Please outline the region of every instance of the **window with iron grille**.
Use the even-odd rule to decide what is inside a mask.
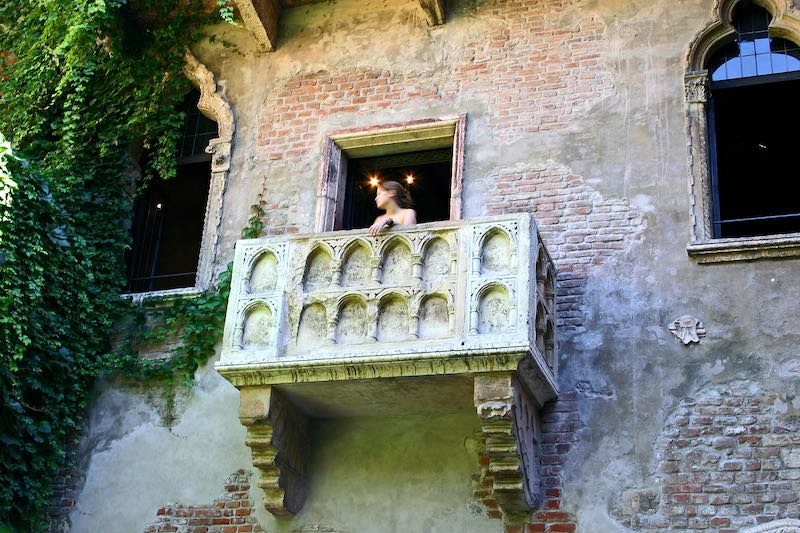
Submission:
[[[211,172],[211,155],[205,152],[210,139],[217,137],[217,126],[215,122],[202,115],[197,106],[200,96],[199,91],[194,90],[185,97],[182,108],[185,113],[183,133],[177,147],[177,176],[168,180],[152,180],[137,199],[131,228],[133,244],[126,258],[128,279],[127,292],[135,293],[191,287],[195,286]]]

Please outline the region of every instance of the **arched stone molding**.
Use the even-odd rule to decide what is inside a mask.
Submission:
[[[341,262],[341,270],[337,281],[339,286],[343,287],[360,286],[368,284],[372,280],[376,282],[380,279],[380,259],[374,257],[370,243],[365,238],[355,238],[346,243],[341,249],[341,255],[339,258]]]
[[[214,275],[213,270],[217,253],[223,205],[223,198],[227,183],[235,124],[234,117],[231,107],[218,91],[213,73],[194,56],[188,49],[184,56],[184,73],[194,86],[199,89],[201,95],[198,105],[199,110],[206,116],[217,123],[219,137],[211,140],[206,151],[212,155],[210,184],[203,229],[196,282],[196,289],[205,290],[211,285]]]
[[[709,77],[706,65],[712,55],[735,38],[736,31],[732,24],[733,15],[737,7],[747,0],[716,0],[713,19],[694,38],[687,51],[684,81],[687,123],[690,201],[691,209],[691,240],[686,250],[701,263],[800,255],[800,235],[796,234],[789,238],[772,236],[729,239],[714,239],[712,224],[712,200],[709,137],[708,139],[707,108]],[[790,0],[753,0],[753,3],[767,10],[773,18],[769,26],[770,36],[784,38],[800,44],[800,17],[790,12]]]
[[[704,70],[709,58],[720,46],[728,43],[735,35],[735,30],[732,24],[733,14],[737,6],[745,0],[717,0],[714,9],[714,19],[704,29],[699,32],[691,44],[687,55],[688,67],[688,73],[699,72]],[[771,36],[785,38],[797,42],[800,35],[800,19],[789,13],[786,0],[753,0],[753,3],[767,10],[774,17],[769,27]]]
[[[324,243],[315,243],[306,255],[302,279],[302,287],[305,292],[311,292],[331,286],[338,279],[341,263],[334,259],[334,252],[331,247]]]
[[[501,310],[494,311],[500,311],[500,315],[491,315],[491,317],[507,325],[507,329],[501,331],[491,332],[496,334],[509,333],[516,331],[516,295],[513,287],[503,280],[497,279],[481,285],[472,295],[470,307],[470,314],[469,331],[471,335],[475,335],[488,333],[482,325],[484,319],[488,319],[490,316],[484,314],[485,309],[483,309],[484,299],[492,293],[497,293],[502,303],[506,304],[506,308]]]
[[[475,244],[473,251],[473,272],[483,274],[490,272],[499,274],[502,273],[494,268],[487,268],[487,259],[490,263],[498,261],[507,263],[501,270],[509,272],[516,268],[518,244],[513,229],[499,225],[494,225],[485,229],[483,232],[476,235]],[[495,242],[499,239],[504,240],[508,243],[505,252],[508,257],[497,257],[496,254],[503,251],[498,249],[489,250],[491,243]]]
[[[403,243],[408,249],[410,253],[419,253],[419,243],[412,242],[408,237],[404,235],[397,234],[388,236],[378,247],[378,254],[382,257],[384,256],[389,248],[395,246],[399,243]]]
[[[742,533],[800,533],[800,520],[794,519],[781,519],[743,530]]]
[[[262,298],[258,298],[251,301],[239,310],[236,322],[236,329],[234,334],[235,344],[239,350],[245,349],[245,342],[244,335],[246,326],[250,313],[260,307],[268,309],[272,316],[274,321],[277,316],[275,306],[267,300]],[[274,322],[271,329],[275,329]],[[275,333],[269,332],[273,335]]]

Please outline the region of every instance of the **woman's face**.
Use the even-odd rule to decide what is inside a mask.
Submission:
[[[378,186],[376,191],[376,195],[375,202],[378,209],[385,209],[389,201],[395,196],[395,193],[396,192],[384,189],[380,186]]]

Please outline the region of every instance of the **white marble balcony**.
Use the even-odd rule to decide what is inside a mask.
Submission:
[[[237,243],[222,355],[216,368],[238,386],[511,370],[524,361],[545,387],[544,397],[555,393],[555,269],[528,214],[432,223],[394,229],[372,238],[365,230],[344,231],[243,240]]]
[[[241,240],[237,243],[221,358],[215,367],[240,390],[240,419],[246,427],[254,465],[262,472],[258,485],[265,491],[264,506],[277,515],[296,514],[307,497],[309,429],[313,418],[423,414],[477,410],[492,488],[487,501],[497,502],[505,521],[520,520],[542,500],[538,469],[539,409],[556,396],[555,269],[529,215],[522,214],[395,228],[374,238],[362,230]]]

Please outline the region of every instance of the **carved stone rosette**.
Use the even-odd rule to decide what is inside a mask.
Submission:
[[[706,335],[706,330],[702,322],[698,319],[689,315],[685,315],[676,319],[670,323],[669,328],[670,332],[676,337],[685,345],[692,343],[700,343],[700,339]]]

